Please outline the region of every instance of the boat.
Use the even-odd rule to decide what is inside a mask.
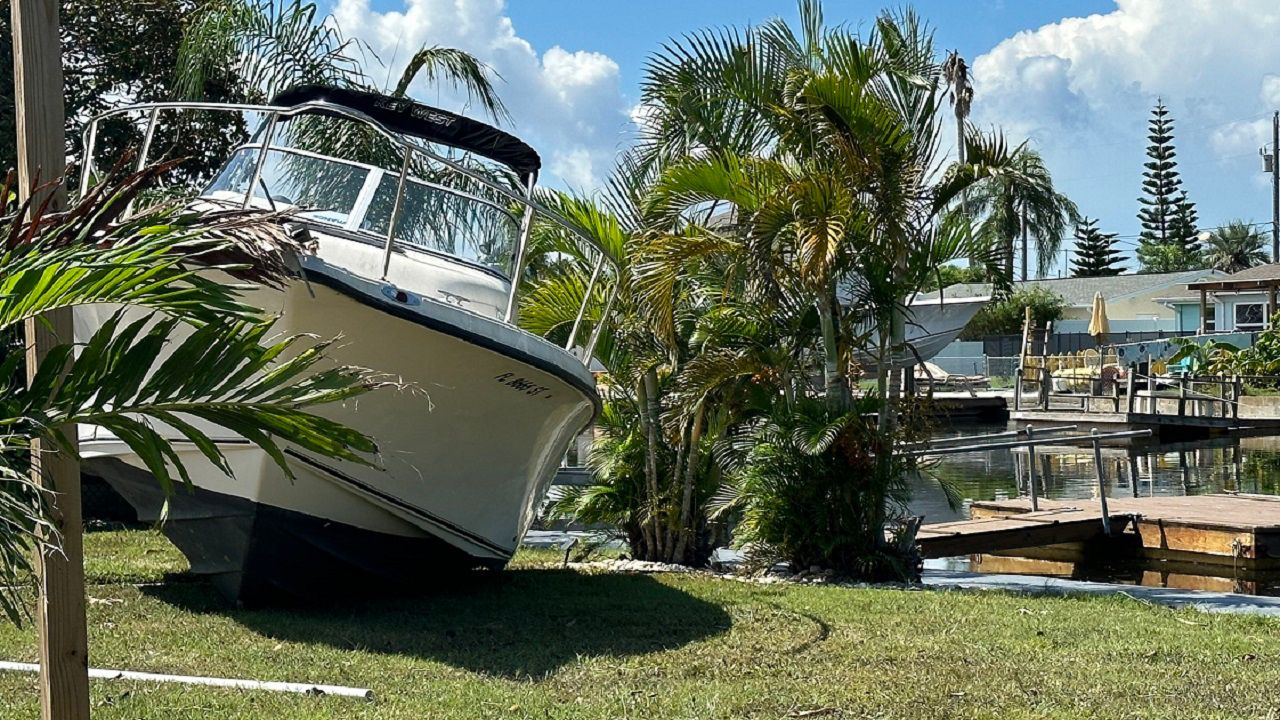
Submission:
[[[991,301],[991,296],[948,298],[937,297],[927,298],[916,296],[907,305],[905,335],[905,347],[891,354],[888,364],[893,368],[905,368],[921,364],[934,358],[948,345],[956,339],[981,308]],[[859,361],[865,371],[874,374],[877,370],[879,360],[874,345],[866,351],[857,353]]]
[[[533,199],[541,159],[530,146],[498,128],[404,98],[319,85],[288,89],[265,105],[158,103],[116,110],[93,119],[86,131],[87,180],[92,173],[97,125],[116,114],[147,119],[140,167],[164,118],[201,112],[250,114],[257,124],[191,206],[218,204],[290,211],[290,230],[304,233],[313,250],[301,258],[300,271],[283,290],[253,289],[247,300],[280,315],[277,332],[343,338],[329,351],[333,362],[370,368],[407,384],[403,391],[382,390],[317,411],[371,435],[380,446],[381,468],[324,458],[292,446],[285,450],[292,481],[257,446],[224,430],[214,438],[236,472],[227,477],[177,434],[168,432],[190,473],[193,487],[167,498],[124,443],[101,428],[83,427],[79,433],[85,475],[104,481],[131,504],[143,522],[164,518],[163,532],[187,556],[193,573],[205,576],[228,598],[247,607],[430,588],[457,571],[504,567],[525,534],[570,443],[593,419],[601,404],[587,362],[601,331],[582,312],[566,344],[554,343],[517,327],[518,283],[528,255],[531,220],[538,213],[573,230]],[[316,150],[338,123],[385,156],[388,147],[402,154],[401,162],[369,162]],[[88,337],[116,307],[77,308],[76,338]],[[607,281],[608,256],[579,235],[584,252],[591,252],[601,284]]]

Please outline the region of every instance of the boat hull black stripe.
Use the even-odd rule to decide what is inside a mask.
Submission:
[[[286,454],[323,473],[354,486],[375,497],[468,541],[489,549],[508,558],[515,552],[515,548],[505,548],[452,522],[411,504],[395,496],[382,491],[371,485],[322,463],[292,449],[286,449]]]
[[[355,301],[397,317],[454,337],[529,365],[554,376],[583,393],[592,402],[594,415],[601,411],[601,402],[596,389],[577,376],[553,363],[482,335],[432,317],[420,314],[408,308],[368,296],[343,282],[320,271],[310,271],[306,276],[308,281],[323,285]],[[428,298],[423,302],[434,302]]]

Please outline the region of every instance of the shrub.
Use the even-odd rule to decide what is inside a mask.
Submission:
[[[904,516],[909,493],[908,478],[915,461],[893,449],[901,431],[882,432],[877,425],[878,397],[870,394],[858,399],[851,411],[835,416],[819,398],[798,399],[792,408],[782,404],[738,436],[728,453],[729,481],[713,501],[715,515],[732,514],[736,516],[735,540],[770,560],[784,559],[797,571],[816,565],[842,575],[872,580],[902,579],[913,576],[919,567],[912,550],[885,541],[886,523]]]
[[[1026,306],[1031,308],[1033,321],[1037,327],[1042,327],[1047,323],[1061,318],[1066,307],[1065,300],[1059,295],[1043,287],[1033,286],[1019,289],[1001,299],[994,300],[979,311],[959,336],[964,340],[975,340],[990,335],[1021,334]]]

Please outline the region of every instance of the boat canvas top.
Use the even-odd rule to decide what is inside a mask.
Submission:
[[[325,114],[323,104],[336,105],[360,112],[379,123],[388,130],[475,153],[505,165],[517,173],[524,180],[536,176],[541,167],[541,159],[534,149],[516,137],[484,123],[402,97],[391,97],[372,92],[312,84],[292,87],[276,95],[269,104],[281,107],[318,106],[314,114]]]

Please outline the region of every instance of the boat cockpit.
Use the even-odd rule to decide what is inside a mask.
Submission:
[[[598,319],[607,316],[617,288],[615,263],[586,233],[536,203],[533,193],[541,161],[535,151],[517,138],[485,124],[400,97],[324,86],[302,86],[283,92],[266,105],[185,102],[144,104],[113,110],[93,118],[85,129],[82,193],[98,175],[99,131],[112,122],[144,122],[143,143],[135,164],[142,169],[157,144],[164,143],[166,157],[181,153],[184,134],[211,134],[225,147],[222,164],[187,173],[198,183],[190,196],[198,203],[288,212],[290,222],[303,225],[320,245],[319,258],[383,285],[382,294],[396,298],[410,292],[515,325],[521,284],[512,280],[526,274],[533,215],[549,219],[568,241],[557,244],[557,259],[581,262],[591,278],[565,347],[589,358],[603,323],[589,330],[588,306],[595,301]],[[222,119],[194,121],[190,117],[198,113]]]

